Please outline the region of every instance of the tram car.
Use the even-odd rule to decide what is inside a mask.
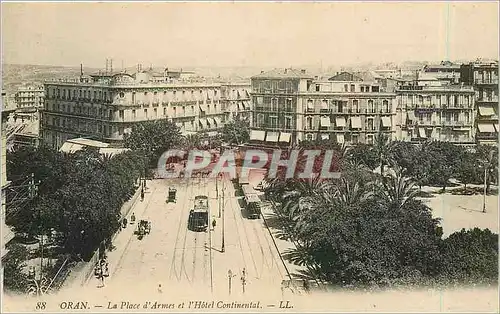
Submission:
[[[208,197],[203,195],[195,196],[194,205],[193,209],[190,210],[188,222],[188,226],[190,230],[197,231],[206,231],[208,227]]]

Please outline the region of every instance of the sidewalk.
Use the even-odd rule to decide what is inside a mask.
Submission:
[[[132,238],[137,224],[130,224],[130,217],[134,212],[136,216],[136,221],[140,219],[140,215],[145,209],[145,204],[150,196],[150,193],[146,190],[144,202],[141,202],[140,197],[140,192],[141,188],[139,187],[133,197],[122,206],[121,212],[123,216],[122,219],[127,217],[128,225],[125,229],[118,230],[113,237],[112,245],[116,248],[112,251],[107,251],[106,254],[108,258],[110,277],[114,271],[115,261],[122,256],[129,242]],[[82,261],[75,265],[60,289],[75,288],[88,285],[89,283],[93,281],[97,284],[97,280],[93,275],[93,270],[89,277],[84,278],[86,273],[90,267],[94,268],[94,265],[90,265],[90,262],[84,262]],[[146,185],[150,184],[149,180]]]
[[[152,196],[151,188],[148,188],[145,193],[144,201],[141,201],[140,196],[136,198],[128,210],[121,211],[126,214],[125,216],[128,221],[127,227],[118,231],[115,235],[112,242],[114,250],[106,252],[107,260],[109,264],[109,277],[105,278],[104,283],[112,279],[113,275],[120,266],[122,258],[124,255],[129,245],[132,241],[137,240],[134,233],[137,229],[137,224],[142,218],[144,212]],[[97,287],[101,286],[101,282],[92,274],[86,282],[86,285],[92,287]],[[135,223],[131,224],[131,218],[132,214],[135,214]],[[146,185],[150,187],[152,181],[147,181]],[[139,195],[140,193],[140,187],[139,189]]]

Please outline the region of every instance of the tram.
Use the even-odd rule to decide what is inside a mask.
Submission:
[[[195,196],[194,205],[193,209],[190,210],[188,222],[188,229],[195,231],[206,231],[208,227],[208,197],[203,195]]]
[[[242,188],[244,196],[244,200],[245,208],[247,212],[247,217],[250,219],[256,219],[260,218],[261,213],[261,209],[260,204],[261,201],[257,193],[253,188],[252,186],[248,185],[243,185]]]

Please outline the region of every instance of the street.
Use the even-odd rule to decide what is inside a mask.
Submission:
[[[138,201],[132,210],[136,217],[136,224],[130,224],[117,238],[115,250],[108,253],[110,275],[106,280],[102,292],[110,287],[147,285],[155,291],[175,291],[184,295],[208,295],[212,292],[218,295],[229,295],[229,270],[231,274],[231,296],[250,295],[261,292],[281,294],[281,281],[286,279],[286,271],[262,219],[249,220],[244,217],[230,179],[219,179],[216,189],[215,178],[197,178],[188,180],[178,179],[165,179],[148,181],[144,202]],[[209,226],[215,218],[216,224],[213,232],[197,232],[188,230],[188,216],[196,195],[205,195],[209,197]],[[151,232],[140,239],[133,232],[137,227],[137,222],[142,219],[152,222]],[[167,203],[168,188],[173,186],[177,189],[177,203]],[[222,221],[225,217],[225,251],[222,253]],[[87,285],[97,287],[101,284],[93,276]],[[216,197],[218,192],[220,202]]]

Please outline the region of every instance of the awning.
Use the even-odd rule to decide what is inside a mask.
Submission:
[[[325,109],[326,111],[328,108],[328,102],[325,100],[323,100],[321,104],[321,109]]]
[[[220,118],[219,117],[215,117],[214,119],[218,127],[222,127],[222,122]]]
[[[385,127],[391,127],[391,121],[390,117],[382,117],[382,126]]]
[[[216,131],[210,131],[212,132],[208,132],[207,135],[210,137],[214,137],[218,135],[218,132]]]
[[[202,111],[206,112],[207,109],[205,105],[203,104],[199,104],[199,108],[201,112]]]
[[[212,126],[210,127],[215,127],[215,122],[213,118],[207,118],[207,122]]]
[[[490,116],[495,114],[494,109],[492,106],[479,106],[479,114],[482,116]]]
[[[321,117],[321,127],[330,127],[331,124],[330,119],[329,117]]]
[[[203,129],[207,128],[207,123],[204,119],[200,119],[199,122],[199,123],[201,127],[201,129]]]
[[[407,111],[407,116],[409,120],[416,121],[416,119],[414,111]]]
[[[345,142],[344,138],[344,134],[338,134],[336,135],[337,141],[337,143],[343,143]]]
[[[307,101],[307,109],[314,109],[314,105],[312,101]]]
[[[498,124],[494,124],[495,129],[498,134],[499,130],[499,124],[497,123]]]
[[[250,135],[250,140],[264,141],[265,137],[265,131],[257,130],[251,130]]]
[[[337,117],[336,120],[336,126],[339,127],[344,127],[346,126],[346,122],[345,118],[341,117]]]
[[[73,153],[82,149],[83,149],[84,146],[83,145],[71,143],[65,142],[61,147],[59,150],[60,152]]]
[[[359,117],[351,117],[351,127],[354,128],[360,129],[361,127],[361,118]]]
[[[238,102],[237,105],[238,110],[244,110],[244,106],[243,103]]]
[[[322,140],[326,140],[329,139],[329,134],[321,134],[321,138]]]
[[[426,133],[424,128],[419,128],[419,136],[422,138],[426,138],[426,136],[427,138]]]
[[[176,123],[175,123],[177,127],[182,128],[183,127],[183,123],[179,122],[178,122]]]
[[[402,125],[406,125],[407,123],[408,115],[402,114],[401,115],[401,123]]]
[[[277,132],[267,132],[266,141],[267,142],[276,142],[278,141],[279,133]]]
[[[249,110],[250,108],[250,103],[248,101],[244,101],[243,103],[244,109],[245,109]]]
[[[282,133],[280,133],[279,142],[282,142],[289,143],[291,138],[291,133],[280,132]]]
[[[496,132],[495,129],[494,124],[488,123],[478,123],[478,128],[479,132],[484,133],[492,133]]]

